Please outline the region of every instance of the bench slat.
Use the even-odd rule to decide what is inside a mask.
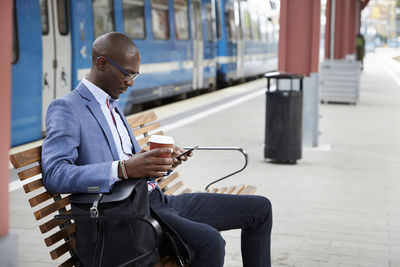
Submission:
[[[183,186],[183,182],[181,181],[179,181],[179,182],[175,184],[167,190],[164,193],[164,194],[169,195],[171,195],[177,190],[181,187]]]
[[[45,243],[46,243],[47,247],[49,247],[61,240],[69,236],[74,233],[75,233],[76,229],[76,227],[75,223],[69,225],[52,235],[44,239]]]
[[[146,136],[146,137],[139,139],[137,141],[140,147],[143,147],[141,146],[146,145],[150,138],[150,136]],[[161,131],[154,133],[156,135],[163,135],[163,132]]]
[[[35,212],[34,213],[36,220],[42,219],[43,218],[56,211],[65,207],[70,204],[69,200],[69,196],[66,197],[47,206]]]
[[[32,177],[38,175],[42,173],[40,164],[31,168],[25,170],[18,173],[19,179],[22,181]]]
[[[71,250],[76,247],[76,238],[73,238],[67,241],[63,244],[57,248],[51,251],[50,253],[52,260],[54,260],[58,258]]]
[[[54,195],[46,191],[36,196],[29,199],[29,204],[30,202],[31,207],[34,207],[58,195],[59,194]]]
[[[70,258],[62,263],[63,264],[61,264],[57,267],[69,267],[76,266],[76,265],[78,261],[75,257],[72,257]]]
[[[146,137],[139,139],[137,139],[137,141],[140,147],[143,147],[141,146],[146,145],[150,138],[150,136],[146,136]]]
[[[222,192],[226,191],[226,187],[222,187],[224,188],[217,188],[207,189],[206,192],[211,193],[224,193]]]
[[[223,194],[227,189],[226,187],[221,187],[223,188],[219,188],[217,193],[219,193]]]
[[[173,172],[173,173],[159,182],[158,183],[158,184],[161,190],[162,189],[163,189],[169,184],[176,179],[179,175],[179,173],[177,172]]]
[[[239,194],[243,195],[252,195],[256,192],[257,188],[254,186],[249,185],[247,186],[246,186],[244,190]]]
[[[58,219],[52,218],[52,219],[40,225],[39,227],[42,234],[46,233],[51,230],[58,226],[62,225],[63,224],[69,220],[67,219]],[[62,214],[69,215],[67,214],[72,214],[72,211],[70,210],[67,211]]]
[[[28,193],[43,187],[42,179],[40,179],[42,178],[38,179],[24,185],[23,186],[25,193]]]
[[[17,153],[16,153],[10,156],[10,160],[15,169],[26,166],[32,163],[37,162],[41,160],[41,146],[39,146]]]
[[[139,115],[130,116],[126,118],[128,122],[128,123],[132,129],[141,125],[143,125],[151,122],[156,120],[157,118],[157,117],[154,111],[150,111],[152,112],[147,112],[143,114]]]
[[[190,193],[193,191],[191,189],[187,188],[180,193],[181,194]]]
[[[239,185],[236,189],[232,194],[238,194],[238,195],[244,190],[245,186],[243,185]]]
[[[230,186],[225,193],[227,194],[231,194],[236,190],[236,186]]]
[[[138,129],[133,131],[134,136],[138,136],[151,131],[160,127],[160,123],[155,123],[139,128]]]

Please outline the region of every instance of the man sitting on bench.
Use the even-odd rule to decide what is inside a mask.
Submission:
[[[224,266],[225,242],[218,231],[242,228],[241,243],[243,267],[270,266],[270,239],[272,223],[272,211],[270,202],[266,197],[256,196],[203,193],[195,193],[172,196],[166,196],[159,189],[154,178],[162,176],[161,172],[166,172],[179,165],[181,160],[171,159],[185,150],[178,148],[162,148],[149,151],[141,151],[127,124],[123,114],[116,105],[120,95],[133,85],[133,80],[139,75],[140,55],[136,45],[127,37],[121,33],[111,32],[98,37],[94,42],[92,48],[92,66],[87,78],[82,79],[76,89],[67,95],[52,102],[47,110],[46,127],[47,134],[42,147],[43,184],[50,192],[65,193],[109,193],[113,185],[125,177],[132,178],[155,177],[148,181],[149,199],[151,208],[173,228],[195,255],[189,266],[215,267]],[[172,158],[158,158],[158,154],[172,151]],[[125,161],[126,174],[119,165],[120,161]]]

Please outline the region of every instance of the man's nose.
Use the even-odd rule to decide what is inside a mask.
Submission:
[[[133,81],[134,80],[129,79],[125,80],[126,85],[130,86],[129,87],[133,86]]]

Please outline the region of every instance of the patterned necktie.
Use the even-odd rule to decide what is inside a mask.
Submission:
[[[106,103],[111,115],[113,122],[114,125],[117,131],[120,141],[120,143],[123,153],[129,157],[131,157],[134,155],[131,153],[129,153],[125,151],[122,140],[121,136],[118,130],[117,124],[114,116],[113,111],[117,105],[118,102],[115,100],[110,98],[110,99],[107,100]]]
[[[122,139],[119,133],[115,118],[112,111],[116,106],[118,101],[115,100],[110,98],[110,99],[107,100],[107,106],[110,111],[111,116],[114,124],[117,130],[118,135],[120,140],[122,151],[123,149],[124,154],[130,157],[131,157],[134,155],[130,153],[126,153],[124,149]],[[161,193],[161,189],[158,187],[158,183],[154,180],[156,179],[152,178],[147,181],[148,191],[149,193],[154,190],[156,189],[160,191]]]

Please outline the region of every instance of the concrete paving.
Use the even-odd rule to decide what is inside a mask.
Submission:
[[[382,49],[366,56],[364,70],[361,77],[360,100],[357,105],[337,104],[321,104],[320,109],[321,115],[319,148],[303,148],[303,158],[295,165],[272,164],[263,159],[263,150],[265,121],[265,96],[260,94],[248,100],[178,127],[167,129],[166,134],[173,136],[179,145],[226,146],[241,146],[249,153],[250,161],[245,171],[223,182],[220,186],[239,184],[253,184],[258,187],[257,194],[267,196],[273,204],[274,223],[272,235],[272,254],[273,266],[331,267],[380,266],[391,267],[400,266],[400,89],[400,64],[391,58],[400,54],[400,50]],[[27,196],[19,189],[10,192],[10,229],[19,235],[19,266],[56,266],[51,260],[27,203]],[[235,170],[242,162],[240,155],[233,152],[215,152],[197,151],[192,158],[178,169],[185,184],[193,189],[200,190],[209,182],[230,170]],[[240,250],[240,231],[229,231],[222,234],[227,242],[226,267],[242,266]],[[265,82],[260,80],[247,84],[200,97],[202,105],[212,104],[220,93],[240,96],[240,88],[247,88],[250,95],[264,86]],[[193,110],[195,100],[183,101],[174,116],[179,116],[185,110]],[[158,108],[156,112],[166,121],[170,110],[178,109],[178,105]]]

